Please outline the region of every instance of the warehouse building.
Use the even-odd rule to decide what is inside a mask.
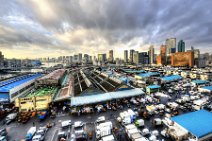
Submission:
[[[17,98],[23,94],[25,92],[32,88],[36,79],[42,76],[40,75],[42,74],[29,74],[31,75],[26,75],[13,78],[6,81],[0,82],[0,103],[8,103],[12,102]]]

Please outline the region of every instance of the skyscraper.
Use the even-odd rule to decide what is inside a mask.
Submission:
[[[185,42],[182,40],[181,39],[178,43],[178,52],[185,52]]]
[[[4,56],[0,50],[0,67],[4,66],[3,65],[4,60]]]
[[[149,62],[150,64],[154,64],[154,46],[152,44],[149,49]]]
[[[79,53],[79,61],[81,64],[82,60],[82,53]]]
[[[109,62],[113,62],[114,60],[113,54],[113,50],[109,50],[109,56],[108,60]]]
[[[168,38],[170,39],[166,39],[166,56],[170,56],[172,52],[172,50],[174,50],[175,49],[176,51],[176,38]]]
[[[107,58],[106,60],[106,54],[98,54],[98,61],[102,62],[106,62]]]
[[[133,58],[134,54],[134,50],[132,50],[134,49],[130,50],[130,63],[133,63],[134,61],[134,56]]]
[[[137,51],[133,51],[133,63],[138,64],[139,64],[139,52]]]
[[[128,50],[125,50],[124,53],[124,62],[127,63],[128,63]]]

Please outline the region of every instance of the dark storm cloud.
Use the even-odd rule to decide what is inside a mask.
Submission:
[[[198,48],[210,48],[212,43],[212,7],[211,9],[212,1],[210,0],[129,0],[63,0],[44,0],[40,1],[32,0],[22,0],[18,1],[12,0],[8,1],[4,0],[0,0],[0,25],[4,27],[10,27],[12,32],[8,35],[0,33],[0,44],[27,43],[43,46],[49,45],[57,49],[70,50],[77,51],[72,47],[78,47],[79,50],[88,46],[94,49],[101,45],[105,45],[105,52],[108,48],[108,46],[117,47],[120,45],[135,45],[137,40],[143,39],[142,43],[138,42],[139,46],[142,46],[146,44],[154,44],[158,46],[164,42],[166,38],[172,37],[176,37],[178,40],[183,39],[187,42],[188,47],[192,45]],[[22,30],[16,28],[21,26],[8,20],[8,16],[22,16],[26,22]],[[57,38],[59,35],[60,39]]]

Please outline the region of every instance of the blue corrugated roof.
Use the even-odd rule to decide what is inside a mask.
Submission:
[[[26,78],[26,76],[21,79],[16,79],[12,82],[7,84],[0,87],[0,92],[5,92],[3,93],[8,92],[12,89],[20,85],[29,81],[37,78],[41,76],[41,74],[35,74],[33,75],[28,75]]]
[[[169,76],[161,77],[162,80],[167,81],[173,81],[177,80],[182,79],[182,77],[178,75],[173,75]]]
[[[125,72],[130,73],[144,73],[146,71],[142,70],[124,70]]]
[[[161,87],[158,85],[148,85],[150,86],[146,86],[151,89],[156,89]]]
[[[207,86],[203,87],[203,89],[206,89],[212,91],[212,86]]]
[[[143,78],[150,77],[150,76],[159,75],[161,73],[155,72],[149,72],[145,73],[142,73],[137,75]]]
[[[203,137],[211,133],[212,133],[212,113],[205,110],[200,110],[198,111],[189,113],[173,117],[171,119],[187,130],[194,135],[199,138]]]
[[[191,82],[198,84],[202,84],[209,83],[209,81],[205,80],[194,80]]]

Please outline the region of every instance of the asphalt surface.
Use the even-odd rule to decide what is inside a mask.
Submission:
[[[48,122],[56,124],[53,127],[49,129],[45,137],[45,141],[57,141],[58,139],[58,132],[62,130],[61,127],[61,121],[70,120],[72,121],[72,123],[76,121],[81,121],[85,123],[86,125],[85,124],[86,131],[90,132],[91,130],[93,133],[93,137],[88,139],[90,141],[95,141],[94,121],[100,116],[105,116],[106,120],[112,121],[114,126],[118,128],[118,132],[114,133],[116,139],[122,141],[128,141],[128,139],[123,126],[119,123],[118,123],[116,119],[119,115],[119,113],[128,109],[126,105],[124,105],[124,109],[119,109],[116,111],[109,110],[106,112],[97,113],[97,112],[90,114],[81,115],[79,116],[69,115],[66,113],[57,113],[57,115],[55,119],[48,118],[45,120],[41,122],[36,117],[29,120],[26,124],[22,124],[17,122],[14,122],[7,126],[3,125],[4,128],[5,126],[8,132],[9,140],[10,141],[19,141],[25,138],[26,134],[30,127],[32,127],[34,122],[37,129],[40,127],[45,126]],[[151,119],[144,119],[145,122],[145,128],[148,128],[150,131],[157,130],[160,132],[165,127],[157,127],[153,126],[151,122],[153,118],[154,118],[158,117],[162,119],[165,115],[162,116],[154,114],[154,115],[149,118]],[[176,97],[175,93],[172,96],[172,100],[169,100],[165,98],[161,99],[160,103],[165,104],[169,101],[175,101]],[[74,128],[68,129],[68,128],[64,130],[69,133],[69,137],[72,133]],[[163,138],[165,141],[169,141],[168,139],[164,139],[160,134],[157,138],[161,141],[162,141]],[[130,104],[132,105],[131,109],[133,109],[137,106]],[[142,117],[138,117],[138,119],[141,118],[143,119]]]

